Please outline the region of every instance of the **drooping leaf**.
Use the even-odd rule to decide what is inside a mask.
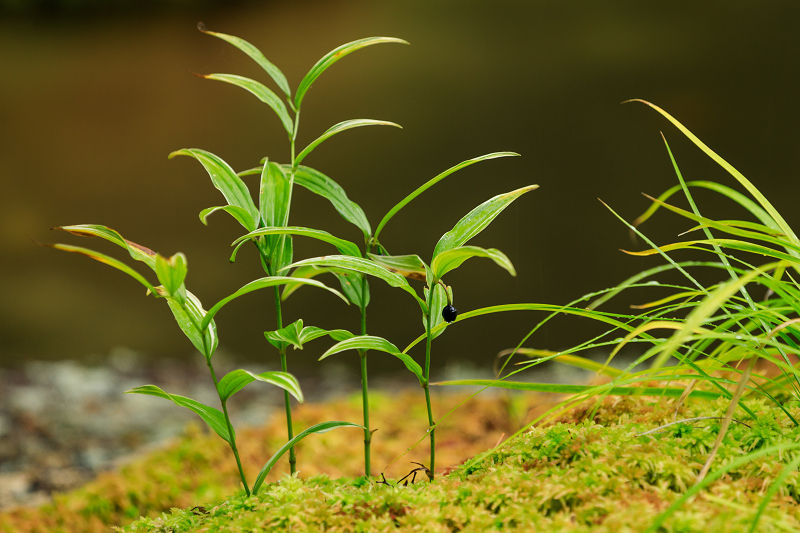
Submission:
[[[123,272],[134,278],[151,292],[156,293],[154,286],[149,283],[144,277],[127,265],[118,260],[106,255],[86,248],[63,244],[41,244],[45,246],[60,250],[83,255],[100,262],[106,264]]]
[[[249,42],[237,37],[221,33],[208,31],[202,23],[197,28],[203,33],[217,37],[233,45],[246,54],[255,61],[266,71],[279,87],[288,97],[291,96],[288,82],[285,76],[275,65],[268,61],[261,51]]]
[[[289,115],[285,105],[281,99],[271,90],[259,82],[242,76],[227,74],[211,74],[202,76],[203,78],[220,81],[234,85],[244,89],[254,95],[260,100],[266,104],[277,114],[289,136],[293,135],[294,123]]]
[[[371,37],[354,41],[340,46],[323,56],[311,69],[305,76],[298,87],[295,97],[295,107],[299,110],[306,93],[317,78],[328,68],[334,63],[345,56],[357,50],[371,45],[383,43],[396,43],[409,44],[408,42],[401,39],[386,37]]]
[[[155,252],[145,247],[123,238],[117,231],[102,225],[81,225],[63,226],[52,228],[55,230],[65,231],[78,236],[99,237],[109,241],[127,250],[133,259],[143,262],[152,269],[155,270]]]
[[[485,249],[473,246],[459,246],[436,255],[432,262],[431,267],[436,280],[440,279],[447,273],[459,267],[463,262],[472,257],[484,257],[492,259],[495,263],[508,271],[512,276],[516,276],[516,272],[512,264],[506,255],[497,249]]]
[[[214,186],[222,193],[229,205],[240,207],[249,214],[250,218],[245,227],[257,227],[259,219],[259,213],[256,208],[247,186],[226,162],[212,153],[199,149],[183,149],[170,153],[169,159],[179,155],[183,155],[193,157],[201,163],[209,175]]]
[[[235,206],[228,205],[226,206],[217,206],[204,209],[199,214],[199,218],[204,225],[208,225],[207,220],[208,216],[220,210],[228,213],[244,227],[247,231],[253,231],[256,227],[250,227],[254,222],[251,216],[245,209]]]
[[[419,256],[414,254],[397,256],[377,255],[369,253],[368,257],[374,262],[393,272],[395,272],[407,278],[425,281],[427,276],[427,266]]]
[[[328,199],[336,210],[344,219],[358,227],[367,240],[371,234],[371,227],[363,210],[358,204],[348,198],[344,190],[338,183],[315,169],[305,166],[298,166],[294,175],[295,184],[299,185],[313,193]],[[291,165],[284,165],[284,171],[291,171]]]
[[[446,177],[461,169],[481,161],[502,157],[515,156],[519,156],[519,154],[512,152],[497,152],[467,160],[439,174],[418,188],[397,204],[384,216],[377,228],[374,235],[376,241],[380,233],[384,227],[393,216],[414,199],[426,190]]]
[[[246,370],[238,369],[226,374],[219,382],[217,387],[222,401],[226,401],[232,396],[249,384],[254,381],[258,381],[275,385],[287,391],[301,403],[305,400],[297,380],[291,373],[276,371],[270,371],[256,374]]]
[[[195,347],[199,351],[209,360],[212,358],[218,344],[217,329],[212,316],[208,316],[198,298],[189,291],[185,291],[185,298],[178,298],[170,296],[164,290],[157,287],[156,291],[165,298],[179,327]]]
[[[300,261],[286,267],[315,266],[318,268],[330,268],[350,270],[380,278],[386,282],[391,286],[400,288],[412,295],[421,307],[423,313],[427,313],[427,306],[425,303],[410,286],[404,277],[376,264],[373,262],[362,258],[340,255],[333,255],[308,259]]]
[[[307,279],[313,278],[321,274],[329,272],[329,269],[317,268],[313,266],[305,266],[296,269],[292,272],[290,277],[296,278]],[[298,289],[304,285],[301,283],[292,283],[285,285],[280,299],[285,300]]]
[[[302,227],[294,226],[288,227],[268,227],[259,229],[251,232],[235,240],[232,244],[235,248],[230,260],[234,261],[239,247],[247,241],[260,236],[286,235],[296,235],[308,237],[320,240],[334,245],[341,254],[357,257],[361,257],[361,253],[357,245],[349,241],[338,238],[325,231]]]
[[[318,287],[326,290],[336,295],[349,304],[347,298],[339,292],[316,280],[310,279],[301,280],[297,278],[276,276],[264,277],[246,284],[234,293],[221,300],[210,309],[205,316],[201,324],[201,329],[205,328],[220,309],[229,302],[241,296],[260,289],[292,283],[301,283]]]
[[[288,326],[277,331],[265,332],[266,339],[275,346],[277,342],[287,345],[292,345],[296,349],[303,349],[303,345],[308,342],[317,338],[327,335],[336,341],[344,340],[353,337],[353,334],[345,330],[325,330],[314,326],[304,327],[301,318]]]
[[[396,346],[387,340],[380,337],[370,336],[364,336],[356,336],[339,342],[325,352],[318,360],[322,360],[334,354],[349,350],[380,351],[387,353],[396,357],[402,361],[408,370],[415,374],[422,386],[425,382],[424,374],[421,367],[409,355],[398,350]]]
[[[282,446],[266,463],[258,475],[252,489],[252,494],[256,496],[266,477],[277,462],[287,451],[308,435],[322,433],[341,427],[354,427],[364,429],[364,427],[360,425],[348,422],[336,421],[330,421],[317,424],[301,432]]]
[[[156,257],[156,274],[160,282],[168,292],[170,296],[174,296],[184,282],[187,272],[187,263],[185,255],[180,252],[167,259],[159,254]]]
[[[145,385],[125,391],[125,394],[141,394],[154,396],[170,400],[177,405],[187,408],[194,412],[203,419],[210,428],[228,443],[233,442],[227,424],[222,412],[215,408],[207,406],[189,398],[183,396],[167,393],[160,388],[154,385]]]
[[[339,281],[343,292],[353,304],[361,308],[363,298],[363,307],[368,306],[370,299],[369,284],[365,279],[365,275],[347,271],[341,272],[331,271]]]
[[[299,165],[302,160],[317,146],[329,138],[336,134],[346,130],[358,127],[376,125],[393,126],[402,129],[400,125],[392,122],[368,119],[354,119],[341,122],[333,126],[326,131],[319,137],[311,143],[298,154],[295,160],[295,165]]]
[[[461,246],[478,234],[490,224],[505,208],[522,195],[537,188],[539,185],[532,185],[496,196],[477,206],[459,221],[452,230],[444,234],[435,247],[433,254],[434,260],[441,253]]]

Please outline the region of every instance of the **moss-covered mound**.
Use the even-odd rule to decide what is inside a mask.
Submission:
[[[410,470],[409,460],[424,460],[427,446],[421,445],[386,472],[391,485],[369,483],[363,478],[354,478],[362,461],[360,437],[341,429],[306,440],[299,454],[301,478],[285,477],[263,487],[259,496],[247,498],[240,492],[222,502],[221,498],[235,490],[236,474],[224,449],[206,436],[190,435],[175,446],[68,496],[47,510],[47,520],[41,518],[38,531],[85,531],[55,516],[90,516],[94,523],[113,523],[108,517],[123,518],[126,504],[150,515],[125,527],[126,532],[232,531],[474,531],[497,530],[544,531],[644,531],[692,485],[717,435],[718,420],[676,424],[650,436],[637,434],[674,420],[674,400],[605,398],[600,405],[587,405],[568,413],[555,423],[520,435],[479,459],[452,469],[429,484],[423,475],[407,486],[393,482]],[[661,531],[747,531],[766,490],[795,456],[794,452],[762,457],[731,471],[667,518]],[[511,422],[507,402],[496,399],[472,402],[441,426],[443,464],[455,464],[467,449],[490,449]],[[744,417],[728,431],[714,468],[755,450],[775,444],[800,441],[800,430],[795,429],[782,411],[772,405],[748,400],[748,406],[759,416],[754,420]],[[387,432],[375,463],[379,468],[421,436],[415,415],[396,416],[397,403],[410,398],[383,398],[378,403],[382,430]],[[800,474],[792,471],[762,516],[757,531],[800,531]],[[330,417],[333,408],[356,415],[357,400],[301,409],[303,425]],[[695,401],[681,408],[679,418],[723,416],[727,404]],[[272,449],[281,440],[282,429],[277,421],[271,428],[250,432],[248,439],[260,438]],[[248,472],[257,468],[254,456],[249,458]],[[457,400],[447,398],[439,413]],[[158,516],[166,504],[177,508]],[[797,418],[800,408],[788,409]],[[334,478],[344,473],[352,477]]]
[[[654,435],[636,436],[671,417],[675,403],[630,399],[606,399],[591,421],[585,418],[593,409],[581,409],[570,414],[571,419],[523,434],[469,466],[463,466],[431,483],[418,481],[414,486],[370,484],[363,479],[332,479],[323,475],[300,480],[287,477],[271,485],[256,497],[245,498],[242,493],[224,502],[190,510],[175,510],[158,518],[141,520],[125,528],[125,532],[244,531],[481,531],[494,530],[599,532],[646,531],[660,513],[692,485],[717,432],[716,422],[700,425],[678,424]],[[662,531],[747,531],[765,490],[786,466],[791,454],[767,456],[732,471],[666,520]],[[760,417],[732,427],[717,460],[720,465],[760,447],[781,442],[797,442],[800,432],[780,422],[786,417],[776,409],[755,401],[749,405]],[[793,472],[761,518],[758,531],[800,531],[799,474]],[[720,416],[726,406],[722,403],[699,404],[683,409],[682,416]]]

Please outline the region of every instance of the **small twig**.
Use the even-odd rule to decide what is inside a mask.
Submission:
[[[376,484],[384,484],[390,487],[392,487],[392,485],[386,480],[385,475],[382,471],[381,475],[382,479],[381,481],[377,481]]]
[[[668,427],[681,423],[685,423],[698,421],[705,420],[722,420],[726,417],[697,417],[693,418],[675,421],[667,424],[642,433],[636,434],[637,437],[646,435],[654,433],[662,430]],[[745,426],[746,427],[752,429],[749,425],[741,421],[734,419],[730,421],[732,421]]]

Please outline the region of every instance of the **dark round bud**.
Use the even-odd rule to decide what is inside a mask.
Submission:
[[[443,308],[442,313],[442,317],[447,323],[451,323],[456,320],[458,313],[457,309],[453,305],[448,305]]]

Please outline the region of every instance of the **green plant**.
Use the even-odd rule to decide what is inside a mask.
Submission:
[[[250,282],[206,311],[197,297],[186,289],[184,282],[188,271],[186,258],[181,252],[167,258],[145,247],[123,238],[118,232],[105,226],[95,225],[77,225],[54,228],[81,236],[100,237],[126,249],[133,259],[144,263],[154,272],[161,285],[155,286],[136,271],[124,263],[104,254],[85,248],[63,244],[46,245],[60,250],[84,255],[124,272],[146,287],[149,294],[166,300],[179,327],[205,359],[222,407],[222,411],[182,396],[168,393],[154,385],[145,385],[125,392],[161,397],[193,411],[218,435],[229,444],[236,461],[244,491],[249,495],[250,491],[241,462],[236,442],[236,435],[228,414],[227,403],[229,398],[254,381],[265,382],[279,387],[302,403],[303,396],[300,386],[295,377],[285,371],[277,372],[268,371],[258,374],[242,369],[233,370],[218,380],[213,366],[212,359],[218,345],[217,328],[213,318],[228,302],[253,291],[298,282],[292,278],[266,277]],[[361,427],[356,424],[335,421],[315,425],[289,441],[289,445],[312,433],[318,433],[339,427]],[[252,491],[257,492],[264,477],[288,448],[284,445],[264,467]],[[342,294],[315,280],[303,280],[302,283],[326,289],[346,301]]]

